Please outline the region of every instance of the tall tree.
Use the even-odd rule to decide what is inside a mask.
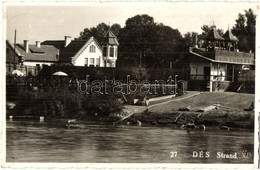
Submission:
[[[118,24],[117,23],[113,24],[110,28],[110,30],[115,34],[113,35],[118,36],[119,33],[121,29],[121,26]]]
[[[109,29],[117,36],[121,28],[121,26],[120,25],[116,23],[111,26],[111,27],[103,22],[99,24],[96,27],[86,28],[81,32],[79,37],[78,38],[78,39],[83,40],[85,40],[91,37],[91,36],[95,37],[98,41],[102,41],[101,40],[104,35]]]
[[[202,31],[203,31],[201,35],[203,36],[201,37],[203,37],[207,36],[210,30],[214,28],[216,28],[216,26],[215,25],[211,26],[207,25],[204,25],[201,27]],[[222,35],[223,37],[224,33],[222,29],[217,29],[217,31],[221,37]]]
[[[201,39],[201,35],[200,35],[196,32],[188,32],[184,34],[185,45],[188,47],[190,47],[196,44],[199,45],[197,44],[200,39]],[[197,40],[196,38],[197,36]]]
[[[246,51],[246,52],[250,51],[250,50],[254,52],[255,50],[255,33],[256,27],[255,29],[256,21],[256,16],[253,12],[252,9],[248,9],[250,10],[245,10],[245,14],[238,13],[238,19],[236,19],[236,23],[231,30],[234,35],[238,37],[239,41],[238,45],[240,50],[242,51]]]
[[[125,26],[121,30],[118,36],[119,40],[119,53],[118,64],[121,65],[133,65],[148,66],[148,67],[157,65],[157,67],[161,67],[165,63],[167,63],[174,58],[180,55],[178,52],[182,51],[182,46],[183,38],[179,31],[175,30],[168,26],[162,25],[164,24],[154,22],[154,18],[148,15],[137,15],[127,20]]]

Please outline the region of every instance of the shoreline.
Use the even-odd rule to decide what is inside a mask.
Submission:
[[[141,122],[142,125],[155,126],[175,126],[180,127],[192,123],[198,126],[204,125],[207,128],[220,129],[225,130],[229,130],[235,128],[249,129],[252,130],[254,129],[254,111],[244,111],[250,105],[250,101],[254,99],[254,95],[250,94],[232,93],[221,93],[199,92],[189,91],[187,94],[173,98],[164,100],[157,101],[148,106],[129,106],[126,108],[126,112],[136,112],[124,120],[125,119],[121,119],[123,124],[139,124],[136,122]]]
[[[140,127],[147,128],[145,127],[164,128],[171,128],[174,130],[187,130],[187,132],[195,131],[231,131],[229,132],[239,131],[254,132],[254,126],[253,128],[249,128],[239,127],[229,126],[229,129],[222,129],[218,126],[206,126],[206,130],[192,129],[188,129],[184,128],[179,124],[169,124],[161,123],[155,124],[144,121],[143,121],[141,126],[136,123],[135,118],[132,118],[130,121],[133,123],[128,124],[128,121],[124,121],[118,124],[114,125],[113,126],[113,122],[103,121],[104,122],[89,120],[77,120],[77,122],[70,127],[67,126],[67,121],[68,119],[61,118],[57,118],[54,120],[39,121],[38,119],[12,119],[14,120],[7,119],[8,122],[15,122],[24,121],[42,123],[46,123],[55,127],[66,128],[71,129],[69,128],[76,129],[83,129],[87,127],[88,126],[97,126],[101,125],[108,126],[124,128],[131,127]]]
[[[35,116],[29,115],[20,115],[11,110],[7,110],[7,115],[6,119],[9,119],[9,116],[13,116],[13,120],[19,119],[22,120],[35,120],[53,122],[61,122],[65,125],[69,119],[75,119],[80,123],[92,122],[95,124],[121,125],[148,126],[164,126],[184,128],[185,126],[192,123],[197,126],[205,126],[206,129],[220,129],[224,130],[243,129],[254,130],[254,111],[245,111],[244,109],[249,106],[250,102],[255,96],[251,94],[231,93],[216,93],[189,91],[184,95],[170,98],[167,96],[159,100],[153,99],[149,106],[128,105],[124,105],[124,108],[120,114],[116,114],[113,116],[103,117],[98,115],[94,116],[77,117],[46,116],[42,117],[39,115]],[[205,111],[201,111],[201,108],[209,108],[213,106],[215,107]]]

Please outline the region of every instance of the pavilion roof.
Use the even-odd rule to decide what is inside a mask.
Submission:
[[[239,41],[237,37],[233,35],[231,31],[229,30],[227,30],[223,37],[224,37],[225,40],[231,42],[238,42]]]
[[[225,39],[221,36],[219,34],[215,28],[214,28],[210,30],[208,34],[205,38],[206,40],[213,41],[224,41]]]

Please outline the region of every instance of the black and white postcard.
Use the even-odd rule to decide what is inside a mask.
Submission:
[[[1,78],[2,168],[43,167],[66,167],[97,169],[129,168],[134,169],[211,168],[258,169],[259,129],[258,118],[259,108],[259,72],[257,68],[259,53],[259,1],[195,1],[178,2],[172,1],[159,2],[101,1],[89,2],[77,1],[50,1],[46,2],[24,1],[2,2],[3,34],[2,39]]]

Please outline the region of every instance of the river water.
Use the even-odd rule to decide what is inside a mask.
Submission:
[[[7,121],[6,128],[6,162],[53,162],[82,163],[92,162],[99,163],[253,163],[253,149],[254,137],[253,132],[241,131],[225,131],[217,130],[195,131],[190,131],[169,127],[150,127],[99,125],[85,125],[81,128],[75,129],[69,129],[64,126],[46,122],[22,121]],[[217,158],[222,153],[236,155],[235,158]]]

